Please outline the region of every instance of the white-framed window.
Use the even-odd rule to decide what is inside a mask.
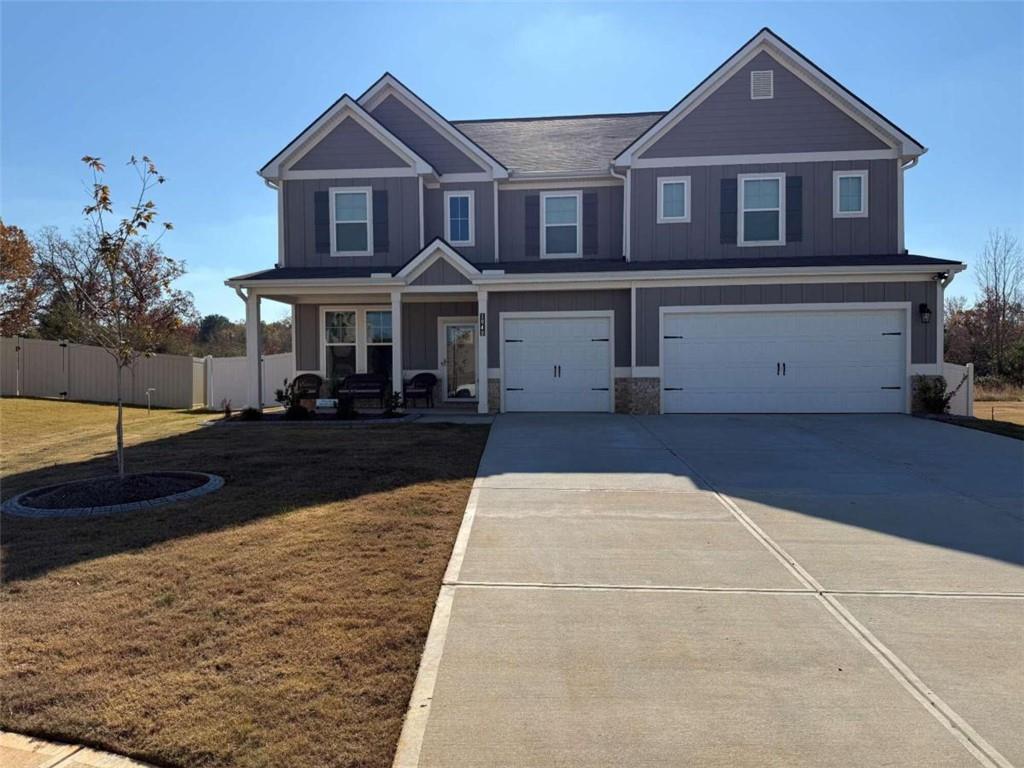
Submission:
[[[772,70],[765,70],[763,71],[751,71],[750,76],[750,96],[752,100],[772,99],[774,95],[774,79]]]
[[[373,240],[372,213],[373,190],[369,187],[342,187],[330,189],[331,231],[331,255],[348,256],[373,255]]]
[[[572,258],[581,256],[581,223],[582,191],[570,192],[546,192],[541,194],[540,204],[541,228],[541,258]]]
[[[846,171],[833,171],[833,212],[834,218],[855,218],[868,216],[868,170],[848,170]]]
[[[475,245],[475,196],[473,191],[445,191],[444,196],[445,220],[445,238],[451,245],[471,246]]]
[[[738,246],[776,246],[785,244],[785,173],[764,173],[738,175]]]
[[[657,223],[685,223],[691,221],[690,212],[690,175],[681,177],[658,177],[657,214]]]
[[[391,310],[376,306],[322,306],[320,316],[323,330],[321,352],[321,373],[329,384],[329,389],[349,375],[355,373],[380,373],[390,377],[392,372],[392,351],[393,339]]]

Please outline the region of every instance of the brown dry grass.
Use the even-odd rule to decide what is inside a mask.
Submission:
[[[193,469],[221,473],[227,480],[224,490],[202,499],[149,512],[79,521],[2,519],[4,566],[0,727],[95,745],[163,764],[187,766],[389,766],[438,589],[487,433],[483,427],[395,425],[351,428],[248,424],[198,428],[202,416],[171,412],[132,412],[129,418],[129,469]],[[3,400],[1,407],[5,496],[29,487],[111,470],[110,439],[112,408],[77,404]]]
[[[974,407],[974,416],[978,419],[989,421],[991,420],[1007,422],[1013,424],[1024,426],[1024,402],[996,401],[983,401],[975,400]]]

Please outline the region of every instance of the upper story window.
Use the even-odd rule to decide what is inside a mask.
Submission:
[[[542,258],[560,258],[577,257],[581,256],[580,241],[582,192],[549,192],[541,194],[541,249],[540,254]]]
[[[774,79],[772,70],[750,72],[750,96],[752,100],[767,99],[772,99],[774,95]]]
[[[857,170],[855,171],[834,171],[833,176],[833,214],[835,218],[852,218],[868,216],[868,170]]]
[[[444,194],[445,207],[445,238],[450,244],[458,246],[473,246],[475,241],[474,223],[475,213],[475,203],[473,191],[451,191]]]
[[[690,221],[690,176],[683,177],[663,177],[658,179],[657,223],[685,223]]]
[[[334,188],[330,190],[331,200],[331,254],[348,256],[367,255],[373,254],[372,209],[372,188]]]
[[[738,225],[738,246],[768,246],[785,244],[785,173],[769,173],[767,174],[742,174],[738,176],[738,209],[740,214]]]

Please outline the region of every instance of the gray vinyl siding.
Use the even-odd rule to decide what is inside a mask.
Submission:
[[[440,174],[453,173],[478,172],[485,170],[469,157],[459,148],[393,96],[388,96],[371,113],[375,118],[406,145],[435,168]]]
[[[295,309],[295,366],[297,371],[317,371],[320,367],[319,336],[319,305],[305,304],[296,304]]]
[[[409,167],[409,164],[393,152],[372,134],[352,119],[345,119],[332,130],[290,168],[294,170],[323,170]]]
[[[644,260],[777,257],[781,256],[886,255],[898,253],[898,210],[897,161],[893,160],[857,161],[709,166],[656,169],[639,169],[631,171],[631,260]],[[801,240],[781,246],[747,247],[720,243],[720,184],[723,178],[735,178],[740,174],[779,172],[802,177],[803,228]],[[868,192],[869,216],[862,218],[833,218],[833,170],[869,169]],[[658,176],[691,176],[691,223],[656,224]]]
[[[438,318],[443,317],[464,317],[475,318],[477,314],[477,302],[450,302],[424,303],[417,302],[403,303],[402,311],[403,370],[437,370],[439,361],[438,352]]]
[[[540,312],[614,310],[615,366],[623,367],[631,365],[631,337],[630,328],[631,314],[630,293],[629,289],[608,289],[603,290],[502,292],[491,292],[488,296],[488,364],[490,368],[500,367],[500,316],[502,312]]]
[[[642,158],[685,157],[714,155],[883,149],[884,143],[825,99],[770,56],[763,52],[721,86],[642,154]],[[771,69],[774,73],[774,99],[750,99],[750,71]]]
[[[547,191],[554,192],[577,191],[563,189],[535,190],[499,190],[499,248],[501,261],[537,260],[540,256],[526,255],[525,230],[525,198],[529,195],[539,195]],[[598,204],[598,248],[596,254],[586,254],[582,258],[601,259],[622,259],[622,238],[623,188],[620,184],[606,186],[581,188],[582,193],[596,193]]]
[[[936,304],[934,282],[916,282],[862,283],[824,283],[765,285],[746,285],[640,288],[636,292],[636,310],[637,366],[659,366],[660,345],[659,334],[659,309],[665,306],[702,306],[874,302],[912,302],[911,335],[912,364],[935,363],[937,338],[934,324],[923,325],[916,309],[920,303]]]
[[[411,285],[435,286],[456,285],[467,285],[471,282],[449,263],[440,259],[429,267],[413,281]]]
[[[445,191],[472,191],[474,202],[474,246],[454,246],[464,258],[475,264],[486,264],[494,261],[494,182],[453,183],[441,184],[439,188],[429,188],[424,190],[424,226],[425,242],[429,243],[436,237],[445,238],[445,224],[444,195]]]
[[[310,267],[327,266],[349,266],[392,267],[402,265],[419,252],[419,191],[417,178],[412,177],[388,177],[390,178],[357,179],[291,180],[284,182],[284,266]],[[314,193],[344,186],[371,187],[375,190],[386,190],[388,194],[388,208],[389,250],[385,253],[376,253],[370,256],[332,256],[327,253],[317,253],[315,247]]]

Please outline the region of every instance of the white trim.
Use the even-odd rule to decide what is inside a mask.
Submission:
[[[750,73],[750,100],[769,100],[774,98],[774,70],[752,70]],[[761,80],[765,80],[764,75],[767,75],[766,82],[758,83],[762,88],[766,83],[767,87],[767,93],[762,95],[755,95],[755,81],[759,75]]]
[[[932,323],[935,327],[936,341],[936,364],[940,366],[944,363],[944,325],[945,319],[944,296],[944,287],[941,280],[935,280],[936,290],[935,305],[932,309]]]
[[[500,231],[499,218],[499,191],[497,181],[493,181],[493,211],[494,229],[493,233],[494,241],[494,262],[499,262],[499,235]]]
[[[330,256],[337,257],[368,256],[374,254],[373,228],[373,187],[331,187],[329,191],[330,241]],[[336,240],[336,211],[336,195],[343,193],[357,193],[365,195],[366,201],[366,217],[365,224],[367,231],[367,249],[357,251],[338,251]],[[360,223],[354,221],[341,223]]]
[[[637,316],[636,297],[636,285],[630,287],[630,331],[631,367],[636,368],[637,352],[637,325],[636,320]]]
[[[277,209],[278,249],[277,266],[283,266],[285,255],[285,245],[284,208],[284,193],[283,186],[284,182],[279,181],[276,188],[277,198]]]
[[[867,218],[869,214],[869,171],[865,168],[855,170],[839,170],[833,171],[832,193],[833,197],[833,218]],[[840,211],[840,179],[858,176],[861,180],[860,210],[852,211]]]
[[[586,311],[551,311],[499,312],[499,329],[500,405],[500,413],[506,413],[505,396],[505,374],[506,368],[504,362],[505,334],[505,319],[554,319],[599,317],[608,319],[609,337],[609,368],[608,372],[609,380],[609,413],[614,413],[615,407],[615,353],[616,347],[614,310]]]
[[[281,172],[290,169],[292,165],[303,157],[328,133],[346,119],[353,119],[362,127],[374,135],[410,165],[415,173],[434,173],[433,167],[410,148],[390,132],[349,96],[345,94],[260,170],[260,175],[268,179],[281,178]]]
[[[540,217],[540,247],[539,258],[544,259],[582,258],[582,192],[578,190],[562,192],[541,192],[540,197],[539,213]],[[572,253],[561,253],[547,254],[546,234],[548,226],[559,227],[574,226],[570,224],[559,224],[547,225],[546,220],[546,200],[554,198],[571,198],[576,199],[576,250]]]
[[[453,246],[460,246],[473,247],[475,243],[475,192],[471,190],[446,190],[443,194],[443,212],[445,240]],[[465,197],[469,199],[468,210],[468,240],[454,240],[451,235],[450,226],[451,222],[449,202],[453,198]]]
[[[447,340],[445,332],[445,328],[450,325],[457,326],[469,326],[473,328],[474,350],[474,363],[478,368],[479,362],[479,356],[477,347],[480,343],[478,318],[473,316],[439,316],[437,320],[437,330],[438,338],[437,355],[438,369],[440,373],[439,380],[442,386],[441,397],[441,402],[467,402],[478,403],[478,397],[470,398],[449,398],[447,383],[447,362],[446,358],[447,346]],[[479,375],[473,385],[479,389]]]
[[[737,175],[737,246],[742,247],[766,247],[783,246],[787,243],[785,237],[786,219],[786,173],[754,173]],[[779,235],[778,239],[773,241],[745,241],[745,234],[745,182],[757,180],[777,180],[779,187],[779,202],[778,213]],[[775,211],[774,207],[764,209],[750,209],[750,212]]]
[[[624,257],[627,262],[631,261],[631,242],[632,238],[631,225],[632,217],[631,213],[632,209],[631,203],[632,193],[632,181],[631,177],[632,169],[627,167],[625,174],[624,195],[624,200],[625,212],[623,225],[624,233]]]
[[[368,91],[361,96],[359,102],[367,111],[371,111],[391,95],[424,121],[433,126],[445,137],[460,148],[463,152],[492,172],[488,178],[504,178],[509,173],[481,147],[471,140],[425,102],[389,73],[385,73]]]
[[[687,176],[657,177],[657,201],[656,224],[687,223],[691,222],[691,177]],[[684,213],[680,216],[665,216],[664,211],[664,187],[669,184],[682,184],[684,188]]]
[[[576,190],[584,188],[594,188],[622,186],[623,180],[613,177],[601,178],[600,180],[580,178],[571,175],[567,175],[559,179],[546,181],[540,180],[513,178],[498,182],[501,189],[506,190],[556,190],[561,189]]]
[[[905,340],[905,369],[903,387],[905,393],[904,413],[910,413],[911,398],[910,383],[912,351],[912,302],[848,302],[834,303],[723,305],[715,306],[704,305],[688,306],[659,306],[658,338],[659,366],[659,379],[664,361],[664,322],[666,314],[754,313],[761,312],[806,311],[850,311],[903,310],[905,319],[903,333]],[[664,381],[659,387],[659,413],[664,414]]]
[[[319,370],[315,372],[326,380],[327,376],[326,367],[326,312],[354,312],[356,317],[356,340],[354,345],[356,349],[356,373],[367,373],[367,347],[372,346],[390,346],[387,343],[368,343],[368,329],[366,316],[367,312],[392,312],[392,338],[391,347],[400,346],[400,331],[396,333],[396,325],[393,310],[394,294],[402,295],[397,291],[388,291],[388,303],[372,304],[319,305],[319,323],[317,333],[317,340],[319,348]],[[354,346],[349,343],[331,345],[334,346]]]
[[[728,59],[713,73],[614,159],[614,165],[631,165],[645,149],[654,143],[761,52],[768,52],[774,60],[859,124],[890,146],[896,148],[903,157],[923,154],[927,150],[870,107],[846,95],[835,79],[814,67],[800,54],[769,30],[764,29]]]
[[[445,258],[458,272],[471,281],[480,276],[480,271],[440,238],[436,238],[426,246],[395,275],[395,279],[409,283],[413,282],[416,278],[436,261],[441,258]],[[442,288],[447,291],[451,291],[453,286],[417,286],[421,288]]]
[[[424,182],[422,176],[418,176],[418,193],[419,225],[418,230],[419,240],[418,238],[419,247],[421,251],[425,244],[424,240],[425,236],[424,232],[425,224],[424,191]]]
[[[477,306],[478,318],[483,319],[483,327],[478,327],[477,338],[478,345],[477,352],[477,371],[478,389],[477,393],[478,413],[483,414],[489,413],[491,407],[489,389],[490,374],[489,363],[489,336],[492,332],[488,304],[488,292],[481,288],[477,293]]]
[[[311,180],[344,179],[400,178],[413,178],[420,175],[412,168],[394,168],[366,169],[337,169],[319,170],[281,171],[280,180]]]
[[[484,172],[479,172],[471,173],[454,173],[439,175],[440,182],[445,183],[487,182],[493,181],[493,178],[491,174]]]
[[[904,205],[904,175],[905,169],[903,164],[898,162],[897,165],[897,200],[898,206],[897,217],[898,241],[897,252],[902,253],[906,252],[905,242]]]
[[[661,367],[660,366],[634,366],[631,373],[632,378],[656,378],[660,379],[661,375]]]
[[[402,320],[402,294],[400,290],[394,290],[391,294],[391,353],[392,375],[391,373],[392,392],[399,397],[403,397],[404,393],[403,355]],[[371,344],[368,337],[368,326],[366,342],[367,346],[386,346],[386,344],[378,343]]]
[[[638,158],[629,166],[636,169],[651,168],[691,167],[726,165],[781,163],[861,161],[896,159],[899,155],[895,149],[883,149],[879,150],[808,152],[719,155],[680,157]]]

